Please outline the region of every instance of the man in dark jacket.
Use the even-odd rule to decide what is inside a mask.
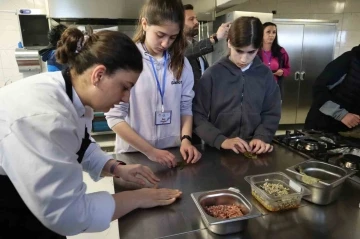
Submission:
[[[231,23],[222,24],[218,29],[217,33],[213,35],[206,39],[199,41],[197,41],[193,38],[198,35],[198,28],[199,24],[193,7],[190,3],[186,5],[184,5],[185,13],[185,22],[184,33],[186,37],[188,42],[188,46],[185,52],[185,55],[189,61],[193,71],[194,77],[194,89],[197,84],[199,80],[204,72],[209,66],[207,59],[204,55],[208,54],[214,51],[213,45],[217,43],[220,40],[226,38]],[[193,144],[201,144],[201,139],[195,134],[193,134],[192,137]]]
[[[330,132],[338,132],[350,130],[360,124],[360,45],[347,52],[346,52],[328,64],[326,67],[317,79],[313,87],[313,102],[310,110],[307,116],[305,124],[305,129],[312,129]]]
[[[189,61],[192,67],[194,75],[195,85],[205,70],[209,67],[209,65],[204,55],[205,55],[214,51],[213,45],[217,43],[220,39],[226,39],[227,35],[230,25],[230,23],[225,23],[220,26],[216,34],[214,34],[208,38],[200,41],[197,41],[193,38],[198,35],[198,28],[199,24],[193,7],[190,3],[184,6],[185,12],[185,25],[184,32],[189,44],[186,50],[185,55]]]

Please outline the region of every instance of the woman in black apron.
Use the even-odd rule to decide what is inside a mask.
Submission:
[[[130,88],[135,84],[142,69],[142,56],[130,38],[120,32],[104,31],[95,34],[85,41],[83,33],[75,28],[69,28],[64,33],[58,43],[57,62],[71,66],[61,72],[47,73],[34,76],[0,89],[0,185],[1,189],[0,200],[0,239],[13,238],[20,234],[30,238],[59,238],[84,232],[93,232],[105,230],[110,222],[137,208],[143,208],[171,204],[182,194],[179,190],[163,189],[145,189],[135,190],[130,194],[126,192],[110,195],[104,192],[93,195],[84,194],[86,189],[83,185],[81,169],[85,170],[96,180],[102,175],[121,177],[126,181],[144,184],[143,180],[137,178],[135,174],[140,174],[153,184],[159,181],[149,168],[139,165],[125,165],[101,151],[99,146],[91,140],[86,122],[91,116],[86,115],[86,106],[98,111],[108,111],[112,106],[120,101],[128,101]],[[104,223],[96,217],[109,219]],[[59,165],[66,170],[55,169]],[[107,211],[108,215],[102,215],[102,211]],[[52,146],[60,143],[57,148]],[[70,169],[72,174],[67,173]]]

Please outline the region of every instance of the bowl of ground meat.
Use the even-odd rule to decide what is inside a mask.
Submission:
[[[205,225],[211,232],[222,235],[240,232],[245,230],[248,220],[262,215],[237,188],[233,188],[193,193],[192,192],[191,196],[196,206]]]

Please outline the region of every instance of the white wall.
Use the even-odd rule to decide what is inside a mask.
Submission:
[[[14,53],[18,43],[21,38],[19,25],[17,16],[14,12],[18,9],[23,8],[34,8],[45,9],[45,0],[1,0],[0,3],[0,88],[6,83],[4,82],[10,83],[19,79],[23,79],[24,75],[18,71],[18,67],[16,62]]]

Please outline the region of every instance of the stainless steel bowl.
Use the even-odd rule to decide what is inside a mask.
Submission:
[[[346,179],[356,173],[356,171],[342,168],[334,165],[319,161],[309,160],[293,166],[287,169],[288,172],[292,173],[299,182],[305,186],[311,191],[311,195],[303,197],[304,199],[313,203],[321,205],[325,205],[329,204],[338,199],[341,192],[342,186]],[[305,173],[308,176],[316,178],[320,180],[316,183],[312,184],[308,184],[304,175],[299,172],[300,166],[304,174]]]
[[[228,188],[230,189],[225,189],[209,191],[193,193],[191,195],[200,213],[202,219],[207,228],[212,232],[221,235],[239,232],[245,230],[248,220],[249,219],[261,216],[261,214],[245,197],[238,189],[232,188]],[[231,204],[243,205],[245,211],[244,216],[227,219],[221,219],[210,216],[206,211],[204,207],[206,206],[219,205],[233,205]]]

